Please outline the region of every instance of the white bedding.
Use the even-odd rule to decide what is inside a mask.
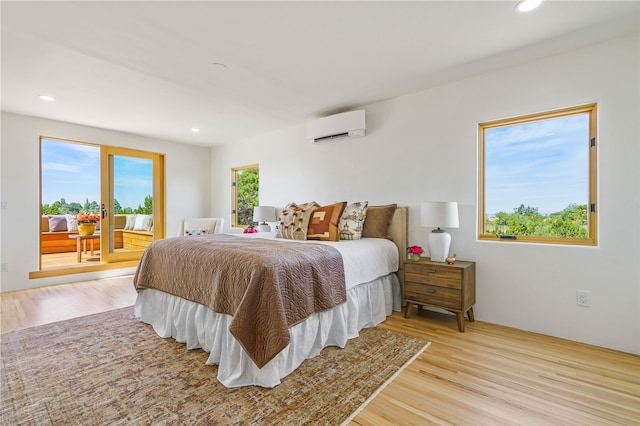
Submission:
[[[343,258],[345,269],[345,278],[347,290],[358,284],[369,282],[377,278],[398,270],[399,264],[398,247],[390,240],[378,238],[363,238],[359,240],[343,240],[336,242],[309,240],[304,241],[275,238],[275,233],[256,233],[254,234],[240,234],[245,238],[252,238],[275,239],[279,241],[314,244],[322,244],[332,246],[340,252]]]
[[[344,260],[347,291],[347,302],[328,310],[314,314],[306,320],[290,329],[291,343],[273,359],[260,369],[253,362],[229,331],[232,316],[214,312],[202,305],[152,289],[146,289],[139,292],[135,307],[135,315],[151,325],[160,337],[173,337],[176,341],[185,343],[188,349],[202,348],[210,354],[206,364],[218,364],[218,380],[227,387],[254,385],[273,387],[279,384],[283,378],[296,369],[305,359],[317,356],[325,346],[345,347],[348,339],[356,337],[362,328],[375,326],[384,320],[392,311],[401,309],[401,295],[399,281],[394,273],[398,267],[398,249],[390,240],[367,238],[356,241],[341,241],[337,243],[313,241],[308,242],[328,244],[339,250]],[[254,234],[250,237],[271,238],[272,236]]]

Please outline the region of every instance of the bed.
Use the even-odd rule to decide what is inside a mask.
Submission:
[[[298,241],[276,238],[271,234],[228,235],[220,234],[192,237],[177,237],[156,241],[145,251],[134,280],[138,294],[135,306],[135,316],[151,325],[159,336],[185,343],[188,349],[202,348],[210,354],[206,364],[218,365],[218,380],[227,387],[255,385],[265,387],[275,387],[307,358],[315,357],[327,346],[345,347],[349,339],[356,338],[362,328],[376,326],[394,311],[401,311],[401,270],[407,243],[407,207],[397,207],[388,230],[392,240],[381,238],[365,238],[355,241]],[[243,265],[252,263],[251,258],[244,258],[240,247],[249,247],[244,251],[277,253],[264,268],[262,257],[258,269],[239,267],[223,273],[209,270],[201,253],[217,249],[216,245],[225,246],[231,257],[243,257]],[[283,291],[278,283],[293,274],[298,281],[331,281],[312,284],[305,290],[287,288]],[[195,286],[198,281],[211,280],[230,281],[250,280],[248,285],[227,287],[222,284]],[[305,301],[305,291],[312,294],[307,305],[280,308],[281,291],[287,293],[283,300]],[[185,245],[190,247],[183,255],[163,254],[160,245],[170,246]],[[280,268],[281,259],[292,259],[310,269],[288,273],[289,263]],[[310,266],[308,257],[321,260]],[[174,287],[191,288],[187,293]],[[235,302],[223,302],[227,297]]]

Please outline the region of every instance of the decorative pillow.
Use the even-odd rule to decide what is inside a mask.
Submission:
[[[279,222],[277,226],[275,238],[280,238],[302,240],[307,240],[308,225],[313,211],[320,205],[313,201],[299,205],[292,202],[286,207],[282,211]]]
[[[339,241],[339,235],[338,226],[340,218],[348,202],[339,202],[337,203],[316,208],[312,213],[308,227],[307,239],[312,240],[335,241]]]
[[[67,214],[65,215],[67,226],[67,230],[70,231],[77,231],[78,229],[78,224],[76,220],[75,215]]]
[[[366,217],[363,228],[362,237],[391,239],[389,232],[389,228],[395,212],[397,208],[397,204],[389,204],[391,205],[379,206],[368,206],[366,212]]]
[[[137,215],[135,214],[127,214],[126,216],[126,220],[124,229],[127,230],[133,230],[136,220]]]
[[[152,223],[152,215],[137,214],[133,228],[133,230],[142,231],[148,231],[151,229]]]
[[[66,215],[48,215],[49,223],[49,232],[58,232],[67,231],[67,222]]]
[[[340,219],[339,226],[339,235],[341,240],[358,240],[362,238],[363,225],[365,221],[368,201],[363,202],[357,202],[347,205]]]
[[[184,232],[184,236],[194,236],[205,235],[209,233],[209,229],[205,229],[207,228],[203,229],[185,229]]]

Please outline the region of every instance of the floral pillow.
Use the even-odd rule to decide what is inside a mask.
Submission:
[[[184,232],[184,236],[194,236],[205,235],[209,233],[209,229],[205,228],[203,229],[185,229]]]
[[[339,226],[339,236],[341,240],[358,240],[362,238],[363,226],[365,221],[368,201],[363,202],[355,202],[347,205],[340,219]]]
[[[308,227],[311,216],[314,210],[321,206],[314,201],[298,205],[292,202],[282,210],[279,222],[276,228],[276,238],[303,240],[307,240]]]

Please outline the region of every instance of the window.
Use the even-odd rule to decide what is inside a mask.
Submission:
[[[259,183],[259,165],[252,165],[234,168],[232,170],[232,204],[231,221],[233,227],[245,227],[253,224],[253,208],[258,205]]]
[[[478,219],[479,239],[518,242],[595,245],[597,225],[596,206],[596,121],[597,106],[593,104],[479,124],[479,200]]]

